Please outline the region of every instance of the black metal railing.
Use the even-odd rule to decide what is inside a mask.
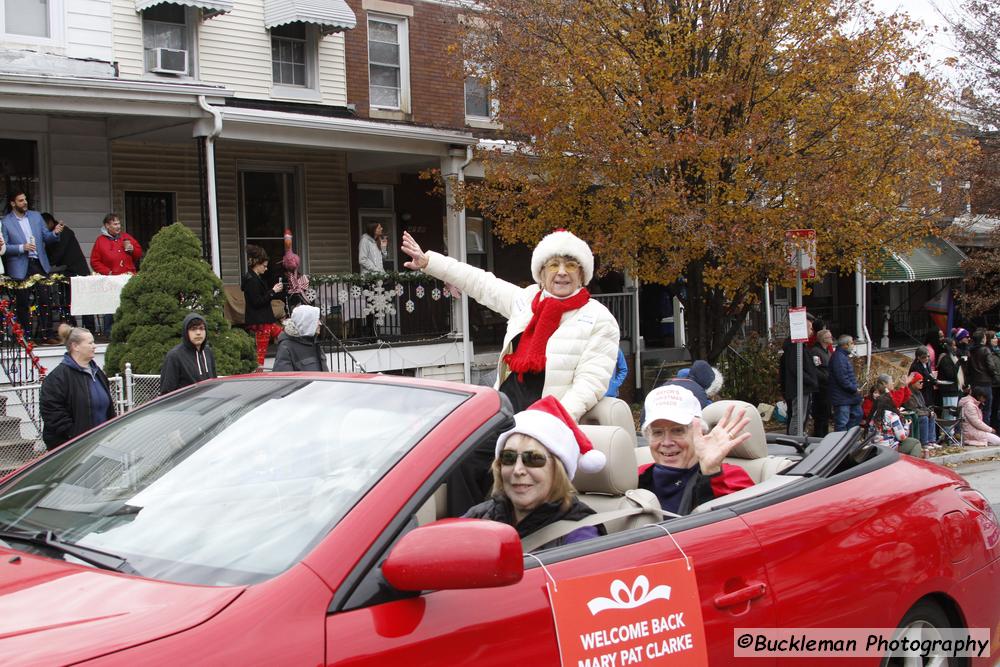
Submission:
[[[383,342],[409,342],[436,338],[447,335],[452,331],[452,295],[441,281],[422,275],[408,275],[402,280],[389,275],[374,279],[364,275],[353,274],[344,276],[311,276],[311,284],[316,293],[316,304],[320,309],[326,325],[348,347]]]
[[[0,369],[3,375],[3,382],[14,387],[36,384],[42,380],[43,371],[38,359],[32,352],[33,344],[27,336],[12,311],[13,305],[9,297],[5,296],[0,299]]]

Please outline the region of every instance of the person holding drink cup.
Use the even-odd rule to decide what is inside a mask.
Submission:
[[[94,244],[91,254],[91,267],[95,273],[103,275],[118,275],[135,273],[138,269],[138,265],[143,253],[143,249],[135,238],[122,230],[122,226],[119,216],[115,213],[109,213],[103,219],[101,232]],[[104,333],[109,336],[113,318],[113,314],[104,314]]]
[[[95,273],[103,275],[118,275],[136,272],[143,253],[143,249],[135,238],[123,231],[121,222],[117,214],[109,213],[104,217],[101,232],[94,244],[91,255],[91,266]]]

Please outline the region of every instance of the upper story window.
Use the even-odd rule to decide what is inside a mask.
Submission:
[[[272,50],[272,75],[274,84],[283,86],[308,87],[312,85],[312,71],[314,67],[312,53],[316,47],[310,28],[304,23],[297,22],[275,27],[270,30]]]
[[[146,71],[159,74],[189,75],[193,72],[191,55],[193,50],[195,22],[192,16],[193,11],[184,6],[171,3],[162,3],[145,10],[143,14],[143,41]]]
[[[370,16],[368,20],[368,32],[370,107],[409,112],[408,29],[407,19],[398,17]]]
[[[465,80],[465,102],[466,116],[474,118],[487,119],[491,117],[489,86],[482,78],[474,75],[468,75]]]
[[[52,30],[50,15],[50,0],[4,0],[4,33],[32,37],[51,38]]]

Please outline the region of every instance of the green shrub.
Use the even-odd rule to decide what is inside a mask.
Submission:
[[[722,398],[742,400],[755,405],[762,403],[773,404],[781,398],[778,371],[781,348],[753,331],[745,340],[738,340],[719,358],[718,367],[724,378]]]
[[[200,312],[206,319],[209,343],[214,351],[218,374],[223,375],[251,372],[257,367],[253,341],[245,331],[231,328],[223,313],[224,299],[221,281],[202,257],[201,244],[195,235],[181,223],[175,223],[159,231],[153,238],[139,270],[122,291],[121,303],[116,313],[105,361],[105,371],[108,375],[123,372],[127,361],[132,364],[133,373],[158,374],[166,353],[181,340],[181,327],[184,317],[191,311]]]

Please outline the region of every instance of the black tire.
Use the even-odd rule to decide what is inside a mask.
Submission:
[[[955,626],[940,606],[929,600],[922,600],[912,607],[898,624],[897,628],[910,628],[915,631],[919,631],[923,635],[933,637],[937,632],[937,628],[949,628]],[[881,667],[968,667],[969,661],[967,657],[952,657],[948,656],[920,658],[900,657],[887,657],[882,660]]]

